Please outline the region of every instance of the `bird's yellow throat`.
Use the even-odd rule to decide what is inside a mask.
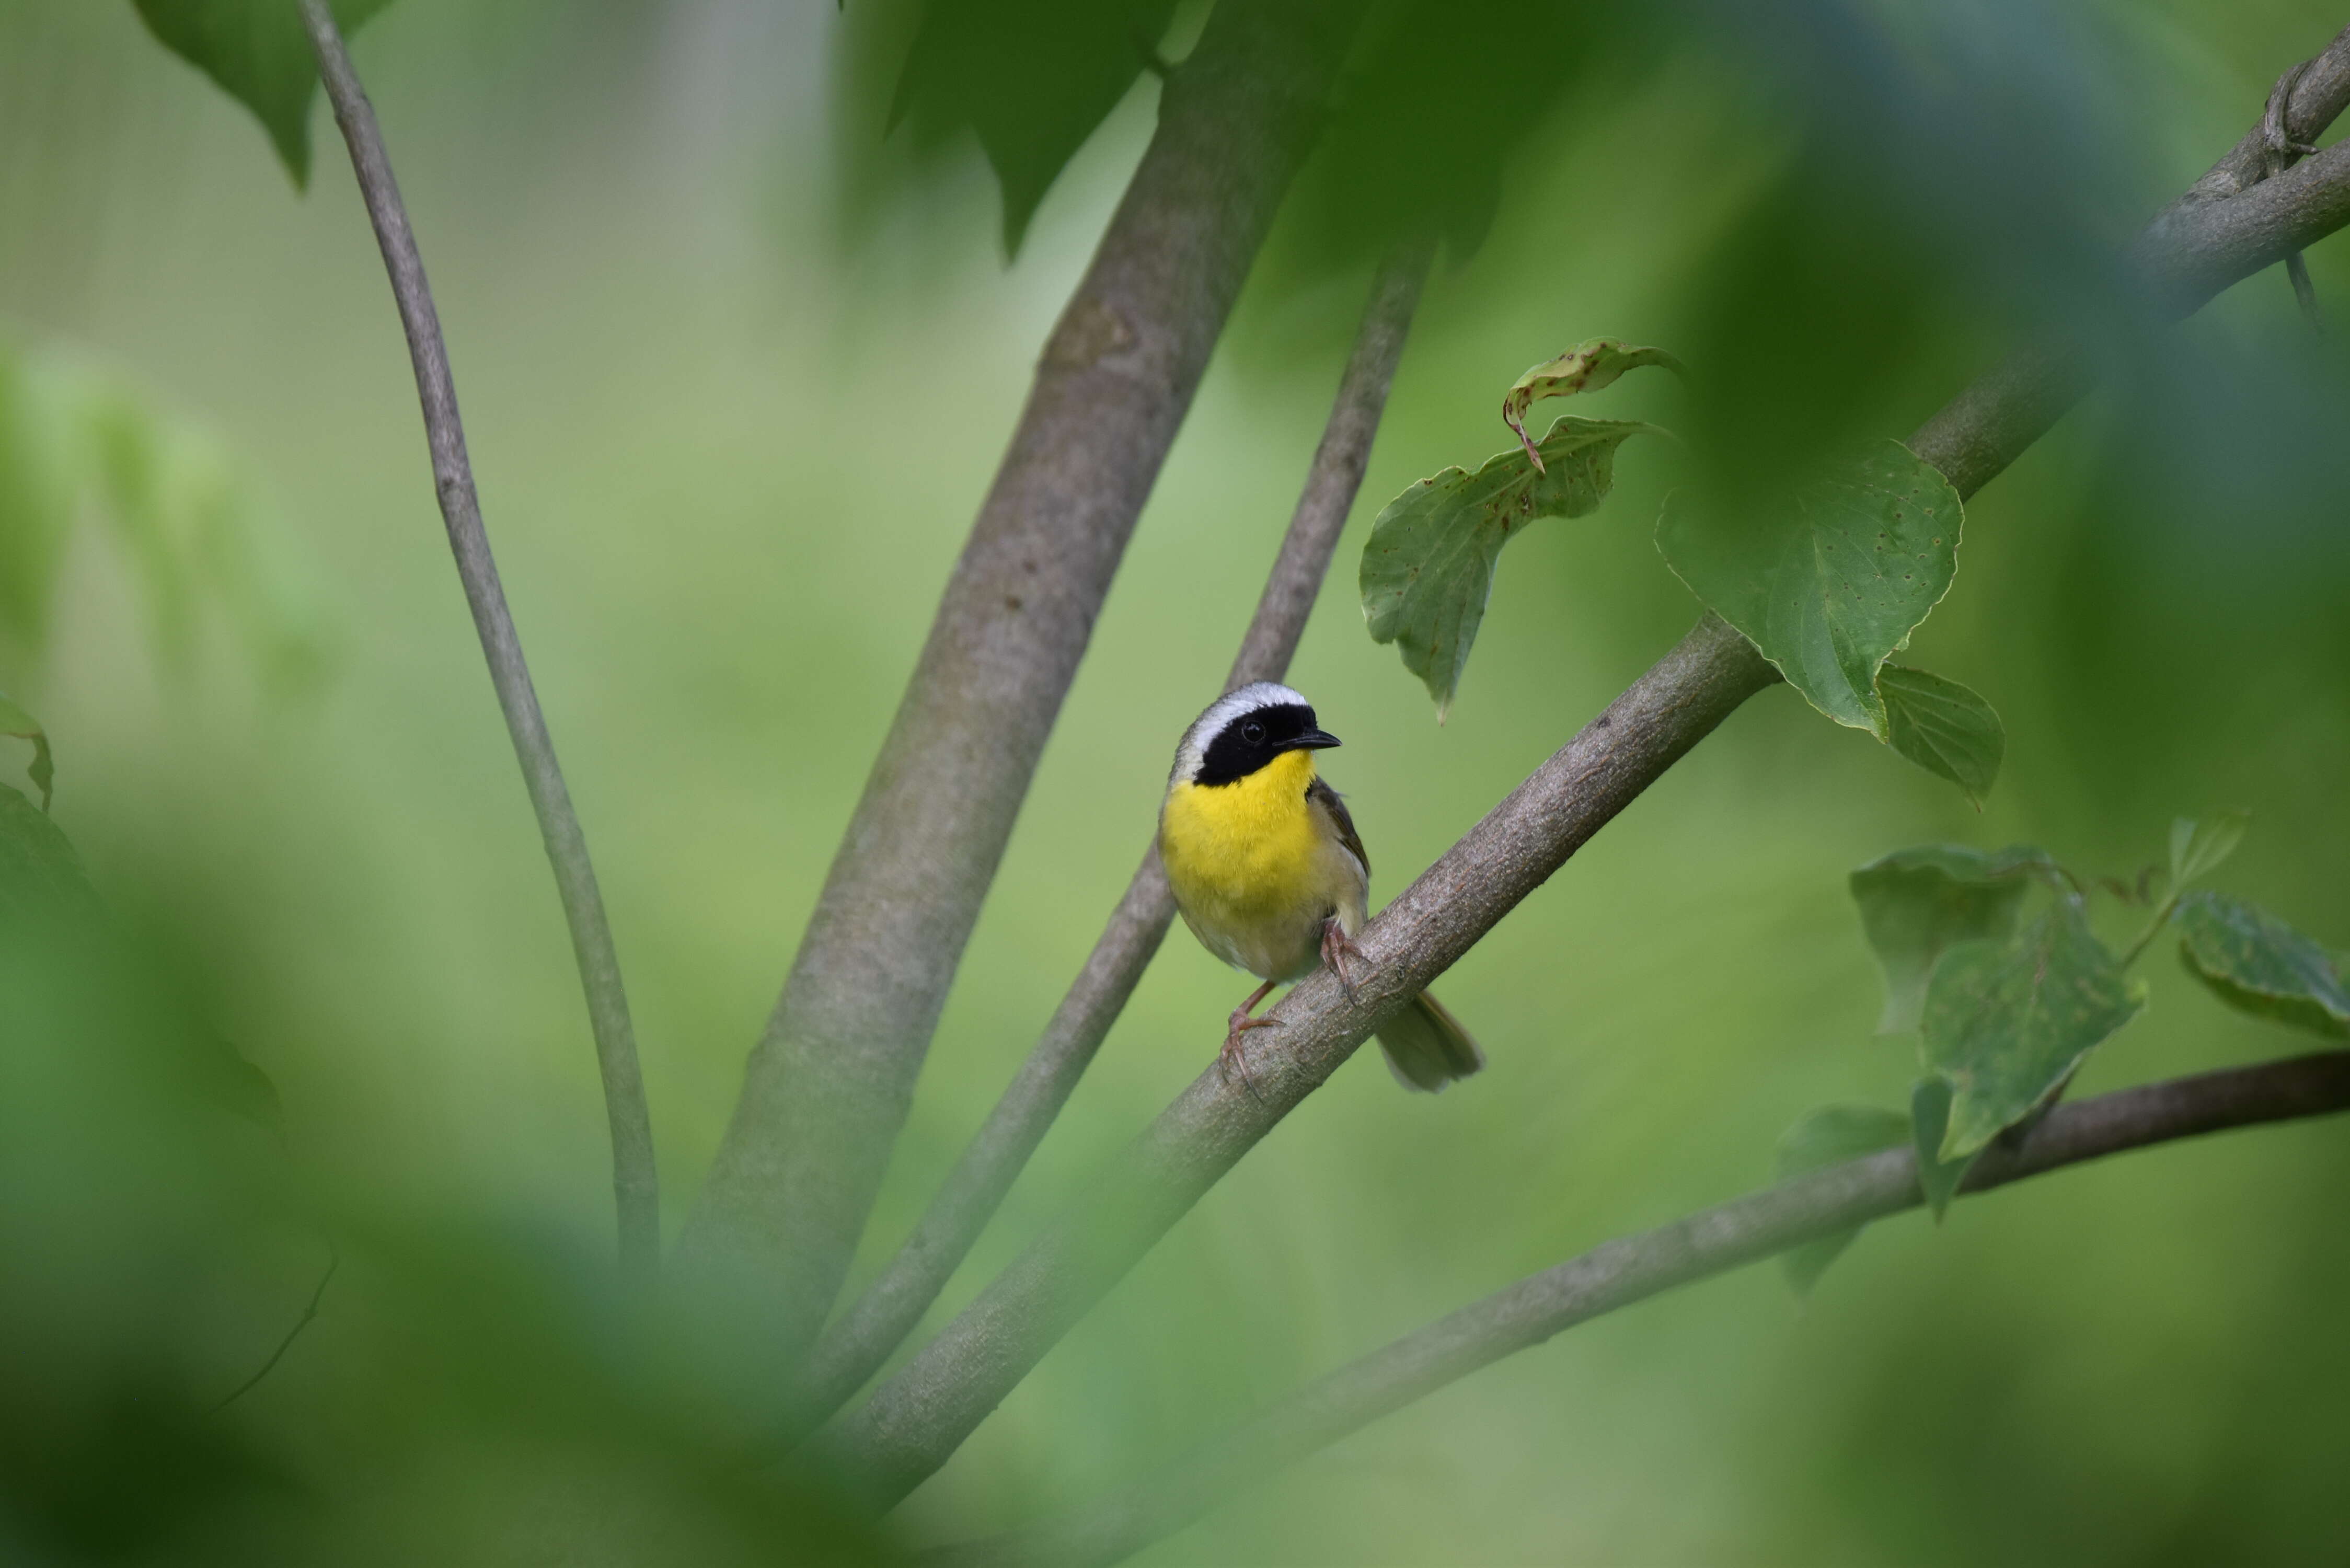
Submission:
[[[1189,888],[1222,894],[1220,901],[1243,904],[1287,898],[1297,878],[1309,874],[1319,852],[1320,839],[1304,794],[1316,774],[1311,752],[1300,750],[1283,753],[1263,768],[1229,784],[1204,786],[1180,780],[1171,787],[1163,809],[1161,850],[1170,877]]]

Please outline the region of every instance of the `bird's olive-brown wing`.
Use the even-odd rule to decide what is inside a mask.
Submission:
[[[1329,816],[1342,844],[1361,865],[1367,880],[1370,870],[1367,854],[1355,826],[1338,793],[1317,775],[1307,786],[1305,795],[1308,802],[1322,808]]]

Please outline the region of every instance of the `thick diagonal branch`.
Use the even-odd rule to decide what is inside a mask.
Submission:
[[[1350,997],[1326,971],[1308,977],[1272,1012],[1283,1027],[1258,1032],[1245,1048],[1253,1095],[1209,1067],[1096,1182],[965,1310],[840,1426],[836,1442],[880,1501],[894,1501],[938,1468],[1068,1328],[1252,1146],[1342,1063],[1381,1021],[1418,992],[1735,708],[1778,676],[1738,632],[1712,615],[1465,836],[1360,935],[1376,973]],[[2221,288],[2350,223],[2350,145],[2342,145],[2228,199],[2167,212],[2135,247],[2131,265],[2161,309],[2183,316]],[[2055,422],[2089,384],[2085,367],[2051,353],[2022,354],[1970,387],[1914,435],[1910,445],[1970,496]]]
[[[1115,1563],[1317,1449],[1476,1370],[1578,1324],[1665,1292],[1922,1204],[1914,1153],[1905,1147],[1851,1160],[1637,1235],[1617,1239],[1457,1311],[1307,1385],[1260,1416],[1198,1448],[1173,1466],[1064,1518],[993,1540],[929,1554],[925,1568],[981,1568],[993,1564],[1085,1568]],[[2014,1145],[1994,1144],[1970,1172],[1961,1192],[1975,1193],[2115,1153],[2227,1129],[2350,1110],[2350,1052],[2337,1051],[2144,1085],[2057,1107]]]
[[[598,1059],[612,1147],[621,1261],[629,1272],[649,1278],[660,1264],[659,1194],[650,1118],[619,962],[582,829],[569,797],[484,531],[445,344],[423,266],[372,109],[325,0],[302,0],[301,12],[385,262],[407,338],[428,435],[438,497],[455,562],[557,886],[582,981]]]
[[[1045,347],[1026,408],[962,556],[764,1034],[751,1056],[742,1096],[682,1244],[686,1257],[752,1302],[773,1304],[772,1351],[785,1368],[800,1363],[830,1307],[875,1198],[951,979],[1118,564],[1251,264],[1318,125],[1329,79],[1360,8],[1356,0],[1233,0],[1216,8],[1195,51],[1165,86],[1159,127],[1083,280]]]
[[[1148,851],[1083,968],[1016,1076],[940,1189],[914,1231],[845,1315],[821,1337],[792,1418],[802,1425],[819,1422],[839,1407],[907,1336],[962,1262],[1068,1098],[1163,939],[1173,915],[1172,899],[1154,849]],[[1300,639],[1360,483],[1433,250],[1411,242],[1383,263],[1305,483],[1225,689],[1283,676]]]

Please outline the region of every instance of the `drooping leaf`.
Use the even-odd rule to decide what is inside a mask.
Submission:
[[[158,40],[199,68],[257,117],[297,187],[306,186],[310,164],[309,112],[318,78],[311,47],[295,0],[132,0],[138,11]],[[331,0],[331,11],[347,36],[389,5],[390,0]]]
[[[2240,810],[2224,812],[2202,820],[2181,818],[2174,820],[2169,836],[2169,858],[2171,885],[2174,892],[2215,869],[2234,853],[2249,827],[2250,813]]]
[[[2116,960],[2089,929],[2077,900],[2063,899],[2007,941],[1976,940],[1954,945],[1933,966],[1921,1020],[1921,1054],[1928,1069],[1948,1080],[1954,1094],[1938,1158],[1954,1162],[1979,1150],[2002,1131],[2024,1117],[2062,1085],[2093,1048],[2131,1020],[2144,1004],[2144,983],[2126,980]]]
[[[2045,852],[2033,846],[2013,846],[1994,854],[1960,846],[1922,846],[1894,852],[1850,873],[1849,883],[1868,941],[1883,970],[1887,1001],[1877,1029],[1883,1035],[1917,1029],[1930,972],[1944,951],[1958,943],[1974,940],[2004,941],[2014,929],[2018,912],[2033,879],[2054,880],[2062,876]]]
[[[1522,451],[1496,454],[1473,472],[1455,466],[1420,482],[1392,500],[1375,521],[1361,562],[1359,584],[1368,629],[1375,642],[1397,644],[1406,667],[1422,679],[1438,705],[1440,722],[1448,711],[1489,600],[1496,559],[1507,540],[1537,518],[1582,516],[1595,510],[1613,486],[1613,459],[1619,444],[1636,433],[1666,434],[1652,424],[1560,418],[1538,445],[1545,468],[1538,472]]]
[[[1980,1154],[1980,1150],[1953,1160],[1944,1160],[1939,1153],[1947,1134],[1953,1095],[1951,1085],[1938,1075],[1928,1075],[1913,1087],[1910,1122],[1920,1186],[1938,1225]]]
[[[42,811],[47,814],[53,796],[54,765],[49,741],[42,726],[33,716],[4,693],[0,693],[0,733],[30,742],[33,747],[33,756],[27,769],[27,776],[40,792]]]
[[[1539,472],[1545,464],[1536,443],[1526,432],[1524,421],[1532,404],[1543,399],[1600,390],[1631,369],[1657,365],[1685,375],[1684,366],[1669,353],[1660,348],[1631,347],[1613,338],[1595,338],[1526,371],[1507,391],[1502,415]]]
[[[1775,1163],[1777,1179],[1781,1180],[1908,1142],[1910,1136],[1909,1119],[1899,1113],[1869,1106],[1833,1106],[1813,1111],[1789,1128],[1778,1143]],[[1860,1233],[1858,1226],[1788,1251],[1781,1255],[1782,1269],[1797,1295],[1807,1295],[1821,1275]]]
[[[1878,671],[1947,592],[1954,575],[1963,518],[1960,497],[1939,472],[1890,440],[1866,456],[1780,502],[1729,510],[1679,492],[1669,498],[1658,527],[1659,545],[1671,567],[1700,598],[1746,636],[1815,708],[1837,722],[1889,739]]]
[[[2003,759],[2006,736],[1998,714],[1978,694],[1963,685],[1918,669],[1888,663],[1879,672],[1878,690],[1886,709],[1887,742],[1893,750],[1929,772],[1954,782],[1979,810],[1997,776]]]
[[[1001,186],[1005,255],[1016,257],[1033,216],[1059,173],[1129,90],[1169,28],[1173,0],[953,0],[928,5],[899,76],[888,119],[890,130],[910,119],[916,136],[934,142],[967,125],[974,133]]]
[[[2350,1037],[2350,985],[2326,949],[2252,904],[2207,891],[2196,891],[2182,899],[2173,918],[2181,930],[2180,955],[2188,969],[2227,1004],[2241,1011],[2334,1038]]]

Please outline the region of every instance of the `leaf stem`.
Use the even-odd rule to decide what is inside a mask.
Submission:
[[[426,274],[377,121],[326,0],[301,0],[300,9],[381,251],[408,342],[429,441],[439,501],[455,562],[553,871],[569,930],[595,1039],[610,1133],[621,1266],[629,1276],[650,1281],[659,1267],[659,1191],[649,1109],[619,962],[589,856],[528,670],[483,523],[448,356]]]

